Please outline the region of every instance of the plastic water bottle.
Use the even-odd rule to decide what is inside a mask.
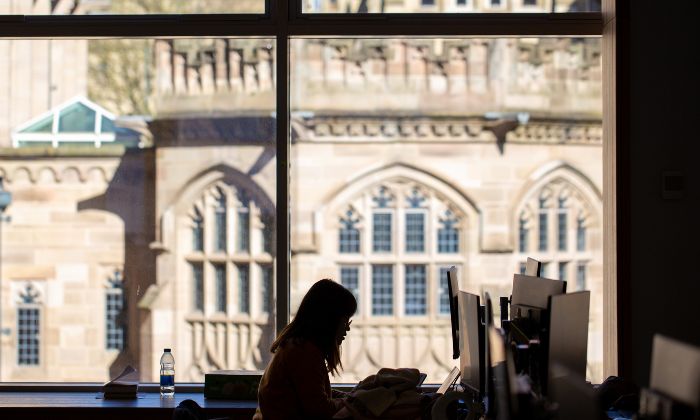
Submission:
[[[160,392],[161,396],[170,397],[174,395],[175,389],[175,383],[174,379],[175,371],[174,369],[175,361],[170,348],[165,348],[160,360]]]

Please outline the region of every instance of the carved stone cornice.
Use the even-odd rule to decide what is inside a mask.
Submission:
[[[292,117],[295,142],[428,142],[497,143],[501,134],[498,129],[504,121],[475,117],[439,117],[343,116],[316,116],[307,118]],[[539,120],[535,119],[523,124],[514,122],[511,129],[505,135],[505,141],[511,143],[548,144],[583,144],[602,145],[602,122],[598,120]]]

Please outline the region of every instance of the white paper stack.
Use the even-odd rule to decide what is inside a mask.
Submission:
[[[116,378],[104,384],[103,388],[104,398],[107,399],[133,399],[137,398],[138,384],[138,376],[136,370],[132,366],[128,365]]]

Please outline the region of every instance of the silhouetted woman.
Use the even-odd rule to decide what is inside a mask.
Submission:
[[[259,408],[253,420],[289,420],[302,419],[306,420],[331,418],[341,407],[341,401],[332,397],[328,373],[336,375],[342,366],[340,359],[340,346],[350,328],[350,319],[357,309],[357,303],[352,293],[332,280],[324,279],[314,284],[305,295],[292,322],[284,328],[271,347],[271,351],[274,355],[263,376],[258,391],[258,400]]]

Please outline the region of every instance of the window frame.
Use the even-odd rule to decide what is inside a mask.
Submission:
[[[616,124],[618,106],[614,94],[625,89],[615,84],[616,60],[621,60],[615,47],[615,0],[603,0],[602,12],[570,13],[464,13],[366,14],[302,14],[302,0],[265,0],[265,14],[126,15],[46,16],[0,15],[0,39],[94,39],[120,37],[274,37],[276,41],[275,55],[276,99],[276,155],[278,163],[276,197],[276,258],[273,270],[276,297],[274,306],[276,331],[281,331],[290,319],[290,263],[291,259],[289,213],[290,126],[288,93],[290,80],[289,40],[293,37],[399,37],[403,36],[430,37],[473,36],[477,37],[500,36],[556,36],[603,37],[604,78],[603,82],[604,170],[604,228],[607,233],[604,246],[604,287],[606,295],[604,376],[617,374],[618,352],[617,303],[626,301],[624,296],[618,297],[618,277],[629,273],[628,252],[617,238],[629,233],[629,225],[618,213],[617,209],[626,210],[625,194],[618,196],[619,185],[625,184],[624,171],[629,165],[624,158],[628,142],[617,145],[617,134],[626,132]],[[17,388],[14,384],[0,384],[0,389]],[[625,266],[618,266],[617,254],[624,259]],[[624,175],[617,177],[618,164]],[[620,286],[624,288],[627,280],[622,279]]]

